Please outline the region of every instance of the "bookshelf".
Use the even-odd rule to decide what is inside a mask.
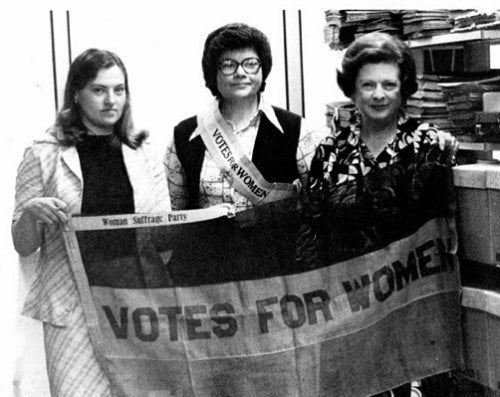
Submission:
[[[412,48],[425,48],[439,46],[455,45],[461,43],[472,41],[487,41],[491,44],[500,43],[500,28],[497,30],[473,30],[465,32],[458,32],[434,36],[418,39],[411,39],[406,42]]]
[[[476,142],[460,141],[460,150],[479,151],[483,151],[487,152],[492,151],[500,151],[500,143],[492,142]]]
[[[451,132],[460,140],[460,152],[471,152],[464,155],[464,161],[485,160],[500,156],[500,114],[498,95],[500,91],[500,10],[488,14],[474,10],[377,10],[328,10],[326,14],[325,40],[333,50],[340,50],[345,48],[360,35],[372,31],[384,31],[403,37],[414,54],[419,78],[419,90],[409,98],[407,105],[408,115],[424,122],[430,122],[443,130]],[[327,121],[339,114],[334,102],[327,104]]]
[[[460,32],[456,32],[416,39],[410,39],[406,41],[410,48],[414,51],[418,69],[424,72],[423,57],[423,52],[428,50],[431,54],[433,50],[450,49],[454,50],[466,48],[463,46],[474,46],[476,49],[481,47],[483,52],[482,57],[485,58],[484,51],[488,52],[486,55],[486,61],[490,64],[490,45],[500,44],[500,26],[495,29],[483,29]],[[489,159],[493,156],[492,152],[496,151],[500,151],[500,142],[476,141],[469,141],[467,136],[463,136],[457,135],[460,142],[460,150],[478,152],[475,159]],[[487,73],[491,70],[490,65],[485,65],[484,60],[479,67],[482,72]]]

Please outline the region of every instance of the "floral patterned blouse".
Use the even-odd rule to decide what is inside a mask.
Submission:
[[[446,165],[447,153],[440,150],[437,144],[433,144],[438,132],[431,124],[420,124],[414,119],[403,117],[399,118],[397,134],[378,156],[374,157],[361,138],[361,124],[359,116],[349,126],[335,131],[321,142],[311,163],[306,208],[306,224],[312,229],[304,234],[315,239],[324,258],[330,263],[380,248],[415,231],[425,221],[437,216],[449,216],[453,211],[454,196],[450,167]]]
[[[337,185],[358,180],[360,176],[365,176],[375,169],[384,169],[391,165],[402,163],[407,164],[427,155],[432,141],[437,135],[438,130],[434,127],[427,123],[419,125],[415,119],[400,117],[397,134],[393,139],[376,158],[372,154],[361,138],[361,123],[358,119],[348,127],[336,131],[321,142],[312,161],[309,186],[312,191],[317,190],[324,182]],[[437,159],[427,159],[432,162]]]

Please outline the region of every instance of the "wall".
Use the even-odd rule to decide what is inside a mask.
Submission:
[[[109,13],[96,14],[93,10],[86,8],[72,9],[70,13],[71,35],[71,43],[73,58],[85,49],[93,47],[110,49],[120,55],[127,67],[129,73],[134,116],[137,126],[150,130],[153,138],[164,144],[169,140],[174,125],[182,119],[192,115],[203,107],[213,97],[205,87],[201,67],[201,59],[205,37],[215,28],[224,24],[237,21],[246,22],[264,31],[270,39],[274,60],[273,68],[266,89],[266,96],[274,103],[280,106],[286,107],[285,91],[282,10],[273,9],[263,14],[256,9],[244,13],[243,19],[241,11],[235,7],[208,16],[210,7],[206,5],[191,9],[185,8],[171,9],[165,8],[155,9],[147,8],[133,9],[121,8]]]
[[[48,397],[40,324],[18,316],[21,301],[31,278],[34,258],[23,260],[20,265],[10,240],[10,220],[12,211],[15,174],[25,146],[52,123],[55,113],[49,10],[53,10],[59,102],[62,98],[63,84],[69,63],[67,40],[66,10],[70,10],[71,57],[90,47],[107,48],[117,52],[123,59],[129,71],[134,115],[137,126],[149,129],[160,152],[169,140],[175,123],[195,113],[212,97],[204,85],[201,69],[201,57],[204,39],[209,32],[223,24],[236,21],[246,22],[259,28],[267,34],[270,40],[274,58],[273,70],[268,80],[266,95],[272,103],[283,107],[287,105],[286,93],[288,88],[292,109],[301,113],[302,107],[308,120],[319,126],[325,123],[325,103],[344,98],[335,82],[335,70],[343,53],[330,50],[324,42],[323,29],[325,24],[324,11],[330,8],[362,8],[364,4],[293,1],[255,1],[251,2],[193,1],[176,2],[174,6],[163,6],[144,0],[132,7],[119,2],[97,3],[92,7],[89,0],[68,6],[48,2],[37,6],[23,4],[0,11],[0,36],[2,40],[0,87],[9,87],[0,97],[4,130],[0,158],[2,162],[1,185],[5,191],[0,223],[0,239],[3,249],[0,270],[0,311],[2,315],[0,369],[2,373],[0,396],[12,396],[12,378],[19,380],[18,396]],[[286,9],[289,66],[294,77],[286,84],[282,9]],[[400,4],[377,4],[381,8],[399,8]],[[434,7],[436,3],[424,2],[419,8]],[[301,71],[297,68],[301,51],[303,56]],[[454,1],[442,8],[459,7]],[[301,32],[302,47],[295,41]],[[301,20],[300,28],[298,20],[299,9]]]
[[[278,3],[271,7],[258,7],[255,3],[187,2],[181,6],[169,7],[149,6],[146,0],[141,7],[119,6],[90,7],[83,3],[66,7],[57,5],[51,6],[9,7],[8,12],[0,13],[0,32],[5,46],[0,56],[2,87],[9,87],[8,93],[1,96],[4,113],[4,145],[0,145],[2,165],[2,186],[5,190],[0,227],[4,266],[1,266],[0,309],[4,320],[0,335],[2,353],[0,363],[3,379],[0,383],[0,396],[13,395],[11,378],[17,382],[16,396],[49,396],[45,370],[41,326],[38,322],[18,315],[22,301],[33,276],[34,256],[19,261],[9,238],[16,170],[25,148],[33,138],[43,133],[53,121],[56,108],[54,81],[57,81],[57,98],[60,105],[70,59],[89,47],[107,48],[118,53],[125,63],[129,72],[134,118],[137,126],[148,129],[160,152],[170,139],[173,126],[180,120],[196,113],[212,96],[204,86],[201,68],[201,58],[204,40],[208,33],[222,24],[239,21],[255,26],[268,35],[274,58],[273,69],[268,79],[265,95],[273,104],[286,108],[288,102],[292,110],[302,113],[302,105],[308,119],[319,126],[324,124],[325,103],[331,100],[335,80],[330,63],[335,55],[323,41],[324,14],[322,7],[300,11],[303,25],[299,26],[299,8],[289,1],[290,9]],[[283,8],[287,8],[286,17],[289,39],[287,49],[289,57],[287,66],[294,75],[287,81],[285,74],[285,56],[283,24]],[[52,52],[50,10],[52,10],[52,25],[55,50],[55,74],[52,63]],[[302,79],[297,57],[301,52],[304,57]],[[67,9],[69,13],[70,49],[68,45]],[[298,48],[299,32],[303,41],[302,48]]]
[[[24,148],[36,133],[41,133],[49,124],[54,116],[53,91],[49,33],[50,25],[47,11],[34,9],[29,12],[22,8],[10,8],[5,11],[4,6],[0,12],[0,33],[2,48],[0,55],[0,86],[2,90],[0,97],[0,107],[2,111],[2,143],[0,147],[0,157],[1,167],[0,180],[2,191],[0,218],[0,240],[2,249],[0,271],[0,311],[1,315],[0,338],[0,396],[12,396],[12,380],[15,372],[18,380],[28,373],[22,373],[16,365],[16,358],[37,363],[43,373],[43,356],[38,354],[41,350],[40,325],[36,324],[34,329],[30,328],[34,323],[19,317],[20,301],[19,296],[23,295],[29,276],[25,279],[18,276],[31,266],[25,261],[20,267],[18,258],[13,249],[10,237],[10,227],[13,208],[15,173]],[[19,331],[28,328],[33,331],[29,335],[36,338],[30,349],[29,344],[30,340],[25,338],[26,334]]]

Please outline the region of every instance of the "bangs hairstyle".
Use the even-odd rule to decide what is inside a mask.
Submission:
[[[236,23],[223,26],[209,34],[205,42],[202,60],[202,66],[205,84],[214,96],[220,99],[221,95],[217,88],[217,82],[218,64],[220,56],[226,51],[237,50],[248,48],[252,48],[257,54],[260,59],[263,77],[261,86],[258,92],[263,92],[265,88],[265,82],[272,68],[272,57],[270,45],[267,36],[259,30],[255,28],[242,23]]]
[[[130,103],[130,95],[127,71],[121,59],[114,52],[92,48],[83,52],[71,63],[68,74],[64,94],[64,99],[62,108],[58,113],[54,127],[49,131],[62,145],[69,146],[74,145],[81,140],[83,136],[87,134],[87,130],[82,121],[82,116],[80,107],[75,101],[75,94],[86,86],[90,81],[94,80],[102,69],[108,69],[114,66],[118,66],[124,75],[126,98],[121,118],[117,122],[114,127],[115,144],[122,142],[132,148],[138,148],[148,135],[147,131],[135,131],[132,119]]]
[[[397,38],[388,34],[379,32],[373,32],[362,36],[351,44],[346,51],[342,63],[342,70],[337,70],[337,81],[340,88],[347,97],[352,97],[355,91],[355,84],[359,71],[365,64],[374,63],[393,63],[399,66],[401,86],[401,93],[403,104],[418,88],[415,61],[410,49],[406,44]]]

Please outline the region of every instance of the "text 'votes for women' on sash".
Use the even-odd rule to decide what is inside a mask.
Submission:
[[[312,268],[297,261],[297,242],[301,221],[295,198],[265,205],[227,217],[227,207],[165,213],[73,218],[65,239],[93,343],[103,367],[112,381],[114,396],[367,396],[407,382],[459,367],[462,363],[460,326],[459,271],[456,259],[456,235],[452,218],[440,217],[427,220],[409,234],[377,250]]]
[[[289,183],[272,183],[267,181],[260,172],[255,165],[246,155],[241,145],[227,122],[221,115],[218,109],[218,101],[214,100],[205,113],[197,116],[198,125],[197,129],[208,151],[220,170],[224,170],[231,179],[233,185],[239,193],[252,203],[258,205],[272,202],[292,197],[298,194],[297,185]]]

